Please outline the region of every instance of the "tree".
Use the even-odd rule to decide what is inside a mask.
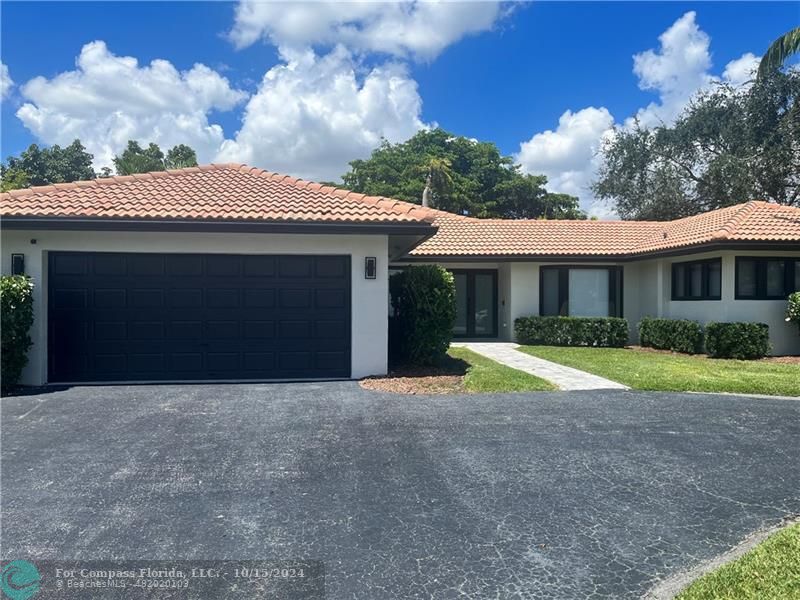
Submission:
[[[785,33],[772,43],[765,54],[760,61],[758,73],[759,78],[767,77],[771,72],[780,68],[786,61],[791,56],[800,52],[800,26]]]
[[[146,148],[142,148],[139,143],[133,140],[129,140],[126,149],[119,155],[115,156],[112,160],[118,175],[128,175],[153,171],[160,171],[165,170],[165,158],[163,153],[157,144],[151,142]]]
[[[195,151],[189,146],[182,144],[177,145],[168,151],[166,156],[157,144],[151,143],[144,149],[137,141],[129,140],[125,150],[119,155],[115,156],[112,160],[118,175],[128,175],[153,171],[161,171],[169,169],[197,166],[197,159]]]
[[[495,144],[453,135],[441,129],[421,131],[405,142],[392,144],[385,141],[374,151],[369,159],[351,161],[350,171],[343,176],[344,186],[351,190],[372,195],[392,197],[420,204],[427,185],[431,205],[445,211],[477,217],[546,218],[586,218],[578,209],[578,199],[571,196],[548,193],[544,188],[547,178],[522,174],[519,165],[515,165],[511,157],[501,155]]]
[[[0,166],[0,175],[2,179],[2,190],[6,191],[23,187],[44,185],[92,179],[95,175],[92,166],[93,155],[89,154],[77,138],[73,143],[63,148],[58,145],[42,148],[33,143],[17,157],[13,156],[8,157],[5,164]]]
[[[193,167],[198,165],[196,153],[191,147],[180,143],[168,151],[165,160],[165,167],[168,169],[177,169],[189,167]]]
[[[667,220],[691,215],[755,199],[762,199],[790,205],[800,205],[800,73],[774,71],[768,76],[736,89],[723,84],[700,94],[686,107],[674,124],[648,129],[638,125],[618,128],[603,149],[603,164],[592,188],[598,197],[611,201],[622,219]]]

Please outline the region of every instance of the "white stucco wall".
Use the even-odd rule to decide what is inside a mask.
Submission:
[[[23,374],[22,384],[41,385],[47,381],[47,293],[46,252],[52,251],[143,252],[258,254],[350,254],[352,267],[352,340],[351,377],[356,378],[387,373],[388,333],[386,303],[388,292],[388,239],[386,235],[327,235],[132,232],[26,231],[3,231],[0,241],[3,275],[11,272],[11,253],[24,253],[27,274],[34,280],[35,321],[31,333],[34,343],[29,354],[29,362]],[[378,260],[377,279],[371,280],[364,279],[364,260],[366,256],[376,256]]]
[[[597,266],[623,265],[623,316],[628,319],[631,330],[631,342],[638,342],[637,323],[645,316],[695,320],[705,323],[712,321],[755,321],[767,323],[770,329],[770,337],[775,355],[800,354],[800,336],[795,325],[785,322],[786,300],[735,300],[735,256],[765,256],[800,257],[800,252],[725,251],[703,253],[669,258],[620,263],[598,263]],[[671,263],[705,259],[722,257],[722,298],[718,301],[671,301]],[[561,263],[513,262],[505,263],[508,270],[509,322],[510,337],[513,337],[513,322],[519,316],[539,315],[539,270],[541,266],[574,265],[578,262]]]
[[[645,268],[642,274],[640,290],[647,300],[640,303],[642,307],[640,317],[647,315],[678,319],[691,319],[706,323],[711,321],[722,322],[749,321],[766,323],[769,327],[773,354],[778,355],[800,354],[800,338],[796,325],[785,322],[786,300],[735,300],[735,256],[746,256],[800,257],[800,252],[744,251],[711,252],[651,261],[642,264]],[[671,301],[671,263],[717,258],[722,258],[722,276],[721,301]],[[655,288],[655,299],[651,300],[653,292]],[[662,306],[660,312],[654,307]]]

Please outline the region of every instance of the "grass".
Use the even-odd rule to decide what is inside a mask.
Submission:
[[[448,353],[451,357],[465,361],[469,364],[464,379],[464,386],[467,391],[488,393],[534,391],[548,391],[558,389],[548,382],[536,376],[503,365],[465,348],[450,348]]]
[[[740,558],[698,579],[675,598],[677,600],[783,600],[800,598],[800,524],[795,524],[777,532]]]
[[[519,349],[534,356],[583,370],[624,384],[637,390],[747,393],[773,395],[800,396],[800,365],[775,363],[766,361],[749,361],[714,359],[698,356],[651,352],[626,348],[598,348],[576,347],[524,346]]]

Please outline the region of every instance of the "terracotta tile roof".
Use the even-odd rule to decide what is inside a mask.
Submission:
[[[485,256],[633,256],[716,242],[758,241],[767,242],[797,242],[800,251],[800,208],[784,206],[761,201],[753,201],[678,220],[665,222],[645,221],[509,220],[479,220],[452,215],[444,216],[437,210],[435,223],[439,228],[437,233],[409,253],[416,257],[435,256],[450,257]]]
[[[386,198],[369,196],[236,164],[219,164],[199,167],[37,187],[11,191],[0,195],[0,214],[4,217],[50,217],[175,220],[190,219],[215,220],[253,220],[269,222],[293,222],[423,224],[433,219],[430,213],[416,205]]]
[[[800,208],[755,201],[669,222],[635,221],[516,220],[470,218],[383,197],[373,197],[236,164],[223,164],[31,188],[0,194],[0,217],[41,217],[176,220],[239,220],[265,222],[416,224],[434,223],[439,232],[409,253],[414,257],[536,256],[635,256],[716,242],[797,242],[800,250]]]

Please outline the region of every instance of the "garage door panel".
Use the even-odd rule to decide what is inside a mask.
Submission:
[[[244,308],[273,308],[275,305],[275,289],[258,288],[256,289],[244,289]]]
[[[349,262],[346,257],[335,256],[321,258],[315,262],[315,273],[317,277],[322,278],[345,279],[347,274],[346,272]]]
[[[160,307],[164,305],[164,289],[132,289],[130,295],[130,306],[133,308],[149,308]]]
[[[93,306],[96,308],[112,308],[110,309],[125,308],[127,305],[127,291],[124,289],[95,289],[93,296]]]
[[[245,321],[243,324],[243,334],[246,339],[253,339],[268,340],[275,337],[275,325],[274,321],[260,321]]]
[[[168,302],[168,306],[175,308],[198,308],[203,306],[203,293],[201,288],[189,288],[187,289],[171,289],[167,290]]]
[[[53,273],[57,275],[86,275],[89,271],[89,258],[84,255],[71,254],[67,255],[60,255],[56,256],[53,265]]]
[[[135,276],[161,276],[165,274],[165,258],[163,255],[151,254],[136,254],[134,255],[128,255],[128,274]]]
[[[101,341],[115,340],[122,341],[127,340],[128,336],[127,323],[124,321],[114,321],[110,322],[106,321],[96,321],[94,324],[94,339]]]
[[[260,378],[266,379],[346,377],[350,376],[350,258],[343,256],[216,255],[157,255],[102,253],[55,253],[49,255],[49,349],[50,381],[81,381]]]
[[[245,277],[273,277],[275,274],[275,257],[271,256],[245,256],[243,259],[243,273]]]
[[[108,277],[123,277],[127,276],[127,261],[125,255],[113,254],[99,254],[94,256],[92,272],[96,275]]]
[[[57,309],[83,309],[88,307],[88,293],[86,289],[60,289],[56,288],[53,292],[51,299],[53,307]]]
[[[246,352],[244,355],[244,362],[243,366],[246,371],[251,372],[271,372],[275,370],[275,352]]]

